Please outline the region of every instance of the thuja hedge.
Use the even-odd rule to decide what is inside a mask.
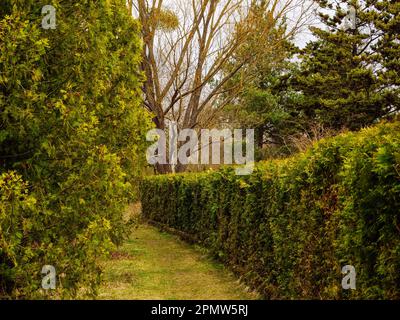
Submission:
[[[358,133],[348,133],[318,142],[307,152],[288,159],[259,163],[251,176],[238,177],[231,167],[212,172],[147,177],[141,184],[143,214],[145,218],[189,234],[241,275],[246,282],[261,292],[266,298],[301,299],[400,299],[400,124],[396,122],[366,129]],[[346,265],[353,265],[356,270],[356,290],[343,290],[341,269]]]
[[[42,7],[50,3],[46,0],[2,0],[0,12],[0,299],[69,298],[95,295],[100,282],[101,260],[116,245],[120,244],[129,231],[123,218],[127,204],[137,196],[137,180],[146,161],[146,133],[151,127],[151,116],[142,108],[140,63],[142,50],[139,24],[132,18],[124,0],[110,0],[50,1],[56,10],[56,29],[42,29]],[[56,290],[42,290],[42,267],[50,264],[56,268]]]

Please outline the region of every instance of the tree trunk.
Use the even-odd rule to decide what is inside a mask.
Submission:
[[[155,171],[156,169],[157,174],[167,174],[172,173],[172,168],[170,164],[161,164],[157,163],[155,166]],[[165,123],[164,119],[160,119],[157,116],[153,118],[153,121],[157,129],[159,129],[165,131]]]

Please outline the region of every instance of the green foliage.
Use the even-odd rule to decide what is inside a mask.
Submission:
[[[143,214],[147,218],[188,233],[204,245],[268,298],[303,299],[399,299],[400,295],[400,152],[400,122],[364,129],[359,133],[349,133],[320,141],[308,151],[293,158],[260,163],[252,175],[243,177],[236,176],[233,167],[214,172],[146,177],[141,186]],[[353,265],[357,272],[357,290],[344,291],[341,286],[342,277],[341,268],[346,265]]]
[[[299,149],[299,141],[316,140],[347,129],[355,131],[377,122],[383,118],[389,118],[400,111],[400,75],[400,37],[400,5],[399,1],[377,0],[360,1],[356,0],[314,0],[320,7],[321,24],[310,29],[314,37],[302,50],[282,44],[271,52],[266,51],[252,66],[244,65],[244,71],[249,70],[252,76],[251,81],[243,80],[242,72],[232,78],[228,86],[243,84],[243,90],[225,111],[224,116],[234,123],[255,129],[258,149],[268,146],[267,151],[258,158],[275,157],[290,154]],[[260,37],[257,31],[257,41],[248,42],[245,47],[247,51],[255,51],[260,45],[268,49],[268,37]],[[350,6],[355,6],[355,20],[346,26],[346,19]],[[271,35],[280,36],[281,28]],[[237,59],[232,67],[237,66],[241,60]]]
[[[294,90],[302,92],[305,98],[301,103],[293,107],[306,117],[333,129],[347,128],[353,130],[358,130],[365,126],[370,125],[400,109],[399,98],[399,64],[398,59],[399,53],[399,22],[400,6],[392,1],[379,1],[375,0],[363,1],[354,0],[336,1],[316,0],[324,11],[320,15],[324,27],[320,28],[315,27],[311,28],[316,40],[310,42],[301,52],[300,56],[301,62],[300,71],[292,75],[291,84]],[[347,28],[345,22],[349,9],[352,5],[355,9],[355,16]]]
[[[0,288],[0,297],[22,298],[71,297],[95,293],[100,279],[99,259],[114,245],[121,242],[127,230],[123,215],[126,206],[136,195],[135,184],[145,160],[145,134],[151,126],[151,119],[141,106],[141,82],[140,63],[141,51],[140,26],[130,17],[123,0],[75,1],[53,1],[52,5],[56,8],[57,26],[54,30],[41,29],[41,8],[49,3],[45,1],[19,1],[9,0],[2,3],[0,18]],[[47,293],[41,291],[41,270],[44,265],[54,265],[57,273],[57,290]]]
[[[255,138],[258,151],[267,143],[277,142],[281,130],[288,127],[286,120],[290,117],[282,102],[283,96],[275,90],[279,83],[279,76],[288,70],[290,63],[286,60],[291,57],[291,47],[287,33],[286,20],[274,21],[268,6],[268,2],[262,1],[253,1],[250,6],[248,16],[236,25],[235,36],[240,38],[246,33],[246,42],[235,50],[233,56],[226,65],[223,70],[225,74],[231,74],[233,70],[240,67],[240,71],[231,76],[224,86],[226,92],[223,98],[229,98],[230,103],[224,108],[221,116],[232,126],[244,128],[253,128],[256,134]],[[258,59],[253,59],[254,55]]]
[[[151,18],[150,22],[152,27],[159,30],[168,31],[172,31],[178,28],[179,26],[179,20],[176,14],[176,13],[171,10],[167,9],[153,9],[150,13]]]

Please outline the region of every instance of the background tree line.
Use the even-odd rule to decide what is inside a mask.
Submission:
[[[310,142],[343,130],[356,130],[397,114],[399,106],[399,3],[395,1],[370,0],[310,1],[278,0],[240,1],[212,0],[173,2],[158,0],[130,1],[131,8],[141,21],[144,44],[142,68],[147,78],[143,88],[146,108],[154,114],[154,122],[158,128],[165,129],[170,121],[177,121],[181,128],[233,127],[256,128],[259,159],[286,155],[308,146]],[[298,39],[308,26],[314,38],[302,49],[297,46]],[[160,166],[156,169],[161,173],[172,171],[170,166]],[[354,12],[355,21],[349,21],[351,12]],[[185,166],[177,166],[178,171],[185,170]]]
[[[259,154],[260,158],[287,155],[309,146],[309,142],[327,135],[333,135],[343,130],[357,130],[386,118],[394,117],[399,111],[400,37],[400,3],[396,1],[326,1],[316,0],[317,10],[321,22],[310,29],[314,37],[305,47],[300,49],[291,41],[286,43],[272,60],[270,55],[266,55],[255,64],[246,66],[253,77],[253,81],[247,81],[237,100],[226,108],[222,115],[237,125],[255,127],[257,131],[257,145],[265,151]],[[235,83],[245,81],[240,73],[230,80]],[[348,21],[350,11],[354,7],[354,21]]]

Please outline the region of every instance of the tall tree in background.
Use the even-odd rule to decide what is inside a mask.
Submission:
[[[344,0],[340,1],[316,0],[322,9],[319,15],[325,27],[321,28],[313,27],[312,31],[317,40],[309,43],[300,55],[301,61],[300,72],[292,77],[292,84],[295,89],[302,92],[304,96],[303,102],[296,107],[300,113],[308,119],[337,130],[344,128],[356,130],[375,122],[383,117],[399,110],[398,91],[399,24],[399,5],[393,1],[378,1],[372,0],[364,1]]]
[[[381,35],[375,47],[376,52],[379,56],[380,68],[378,71],[381,83],[387,88],[386,93],[387,102],[390,103],[392,107],[390,111],[392,113],[398,112],[400,108],[400,1],[376,1],[374,4],[378,14],[375,19],[375,26],[377,30]]]
[[[174,1],[169,8],[164,7],[165,0],[138,0],[133,5],[142,24],[144,47],[143,69],[147,78],[144,87],[145,105],[154,115],[154,121],[158,129],[164,129],[169,121],[176,121],[181,128],[193,128],[208,127],[218,110],[233,101],[240,90],[237,86],[244,83],[235,83],[235,88],[227,88],[228,81],[242,70],[244,66],[256,61],[261,56],[272,54],[283,38],[289,38],[297,32],[308,17],[309,7],[304,0],[274,0],[262,1],[218,0]],[[236,64],[225,72],[235,54],[250,41],[254,41],[258,38],[271,38],[268,48],[259,46],[255,51],[248,51],[236,56]],[[285,19],[287,14],[296,10],[296,16],[279,39],[274,44],[272,34]],[[258,17],[248,10],[256,2],[262,3],[268,20],[261,29],[258,24]],[[160,23],[170,17],[169,22],[174,22],[173,14],[179,21],[170,28],[170,24]],[[170,171],[168,167],[159,167],[159,172]],[[232,94],[224,95],[228,89]]]

